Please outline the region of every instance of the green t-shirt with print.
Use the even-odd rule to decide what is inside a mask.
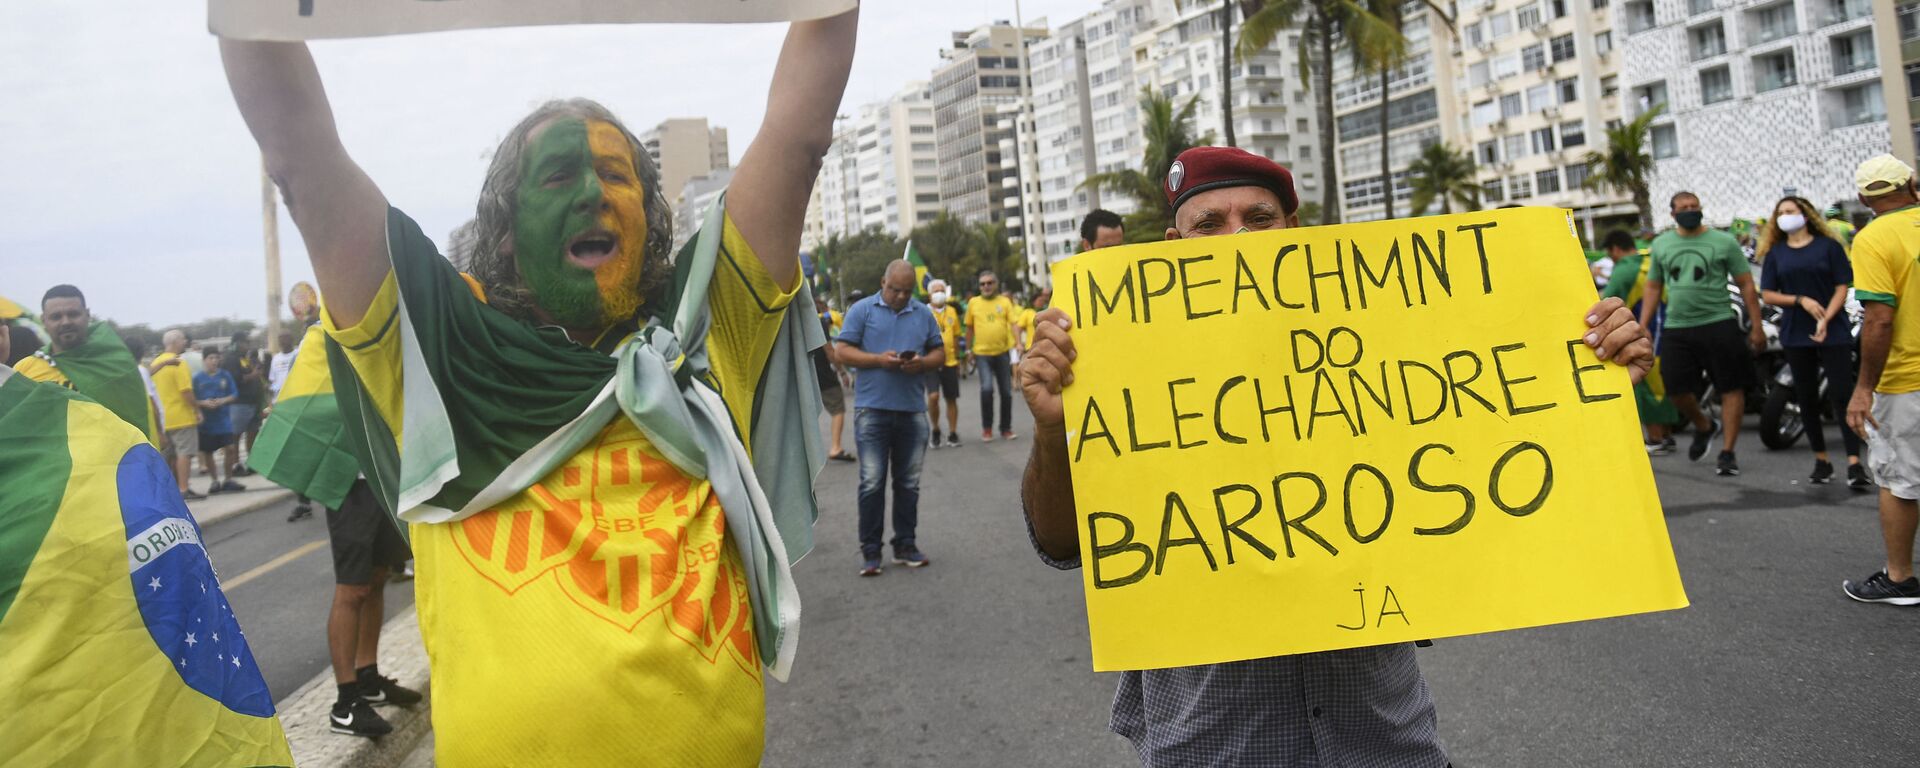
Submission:
[[[1649,247],[1650,266],[1647,281],[1662,283],[1666,307],[1665,328],[1690,328],[1736,318],[1727,286],[1729,278],[1750,274],[1750,267],[1736,239],[1725,232],[1710,229],[1700,235],[1684,236],[1675,231],[1660,234]]]

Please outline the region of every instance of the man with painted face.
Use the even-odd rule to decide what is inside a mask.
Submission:
[[[1670,199],[1670,209],[1677,228],[1655,238],[1649,246],[1649,264],[1638,321],[1644,326],[1650,325],[1664,298],[1665,316],[1659,363],[1673,403],[1695,428],[1687,456],[1696,462],[1706,453],[1715,434],[1724,434],[1716,465],[1717,475],[1735,476],[1740,473],[1734,453],[1745,407],[1745,389],[1754,383],[1749,346],[1754,352],[1765,348],[1757,287],[1743,248],[1733,236],[1705,225],[1699,196],[1682,190]],[[1705,414],[1698,401],[1709,381],[1720,396],[1723,419],[1718,423]],[[1737,285],[1751,323],[1743,334],[1726,290],[1729,279]]]
[[[138,361],[109,324],[94,321],[81,290],[74,286],[62,284],[52,287],[43,295],[41,323],[51,338],[50,346],[22,359],[15,368],[16,372],[32,380],[55,383],[77,391],[98,403],[150,436],[156,434],[155,415],[150,403]]]
[[[669,259],[672,217],[655,166],[634,135],[605,107],[581,98],[543,104],[506,134],[486,174],[459,272],[345,153],[311,55],[301,43],[221,41],[231,90],[306,243],[321,290],[333,381],[352,447],[381,504],[410,524],[420,622],[429,656],[438,765],[746,765],[759,761],[764,737],[764,675],[784,679],[793,661],[799,605],[789,563],[811,544],[812,479],[820,464],[817,375],[807,351],[823,337],[799,272],[798,247],[807,200],[825,152],[854,51],[857,10],[829,19],[792,23],[772,78],[763,125],[736,168],[730,188],[677,259]]]
[[[1122,673],[1109,727],[1131,741],[1146,766],[1259,766],[1333,765],[1437,768],[1448,763],[1437,737],[1434,704],[1415,660],[1413,643],[1405,643],[1208,665]],[[1067,570],[1081,565],[1061,388],[1073,380],[1072,364],[1076,354],[1066,313],[1054,307],[1037,316],[1036,342],[1019,368],[1020,386],[1035,419],[1036,439],[1022,482],[1022,499],[1034,547],[1044,563]],[[1236,148],[1199,147],[1180,154],[1163,185],[1175,215],[1165,237],[1170,240],[1296,227],[1299,203],[1289,171],[1271,161]],[[1650,340],[1619,298],[1607,298],[1587,311],[1584,322],[1594,330],[1586,337],[1600,359],[1627,366],[1637,381],[1654,362]]]

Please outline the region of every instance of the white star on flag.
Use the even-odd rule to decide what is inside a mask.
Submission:
[[[187,633],[185,642],[191,647],[197,644],[197,640],[194,633]]]
[[[216,660],[221,661],[225,660],[224,654],[216,654]]]
[[[240,668],[240,661],[237,656],[232,657],[232,665],[236,668]]]
[[[218,642],[220,638],[216,632],[212,634],[212,641]]]
[[[149,586],[151,590],[158,590],[162,586],[160,577],[155,577],[150,580],[148,587]]]
[[[186,665],[186,661],[183,657],[178,660],[178,664],[182,669]]]

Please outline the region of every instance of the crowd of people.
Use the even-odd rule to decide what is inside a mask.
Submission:
[[[636,136],[602,105],[579,98],[542,104],[508,132],[492,158],[468,238],[446,257],[347,154],[305,45],[225,40],[219,45],[234,98],[304,239],[326,301],[295,302],[303,332],[280,337],[267,360],[245,339],[203,349],[194,373],[186,333],[173,331],[150,363],[92,320],[78,289],[56,286],[41,301],[48,346],[0,373],[0,394],[61,385],[104,405],[170,455],[181,498],[201,498],[188,482],[195,455],[219,494],[253,469],[326,508],[337,587],[326,629],[338,692],[328,725],[338,733],[378,737],[390,728],[371,706],[420,702],[377,667],[381,585],[409,558],[418,557],[417,613],[430,662],[438,765],[572,764],[747,765],[761,759],[767,675],[783,680],[793,667],[800,610],[791,562],[809,549],[818,510],[811,483],[826,461],[857,462],[860,576],[879,576],[888,545],[893,565],[928,567],[916,536],[925,452],[962,447],[957,412],[964,370],[977,374],[982,443],[1014,441],[1014,392],[1033,416],[1019,498],[1035,558],[1058,570],[1082,565],[1061,389],[1073,379],[1074,327],[1043,290],[1016,303],[997,273],[978,273],[964,302],[952,282],[921,282],[907,260],[889,263],[880,284],[839,311],[814,297],[797,259],[806,201],[824,153],[851,62],[858,12],[791,25],[772,78],[765,122],[735,170],[732,187],[677,256],[658,171]],[[1672,425],[1690,426],[1696,461],[1720,438],[1717,471],[1737,475],[1735,451],[1763,303],[1783,308],[1781,339],[1798,382],[1823,381],[1841,420],[1851,482],[1878,484],[1886,567],[1842,588],[1854,600],[1920,605],[1912,564],[1920,456],[1920,205],[1912,169],[1882,156],[1857,169],[1859,200],[1878,216],[1845,250],[1804,199],[1781,200],[1759,241],[1760,280],[1734,238],[1706,226],[1701,197],[1681,192],[1668,201],[1677,226],[1640,250],[1631,237],[1607,236],[1616,265],[1604,297],[1579,313],[1594,355],[1627,371],[1640,393],[1650,453],[1672,452]],[[1110,723],[1149,765],[1446,765],[1432,700],[1410,642],[1226,663],[1122,673]],[[1162,185],[1172,216],[1166,240],[1298,228],[1301,203],[1287,168],[1239,148],[1201,147],[1181,152]],[[1126,241],[1120,217],[1096,210],[1082,222],[1083,251]],[[1857,376],[1841,353],[1852,332],[1839,318],[1848,282],[1863,306]],[[1810,436],[1819,432],[1817,386],[1798,389]],[[1824,442],[1814,439],[1816,479],[1835,476]],[[842,440],[851,394],[853,452]],[[1704,406],[1711,385],[1721,416]]]

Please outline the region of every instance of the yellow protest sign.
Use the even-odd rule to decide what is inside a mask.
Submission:
[[[1566,210],[1532,208],[1185,240],[1088,252],[1053,266],[1054,304],[1071,314],[1078,355],[1064,401],[1095,669],[1108,670],[1192,665],[1485,632],[1682,607],[1686,604],[1639,430],[1627,371],[1601,362],[1582,341],[1595,290]]]

